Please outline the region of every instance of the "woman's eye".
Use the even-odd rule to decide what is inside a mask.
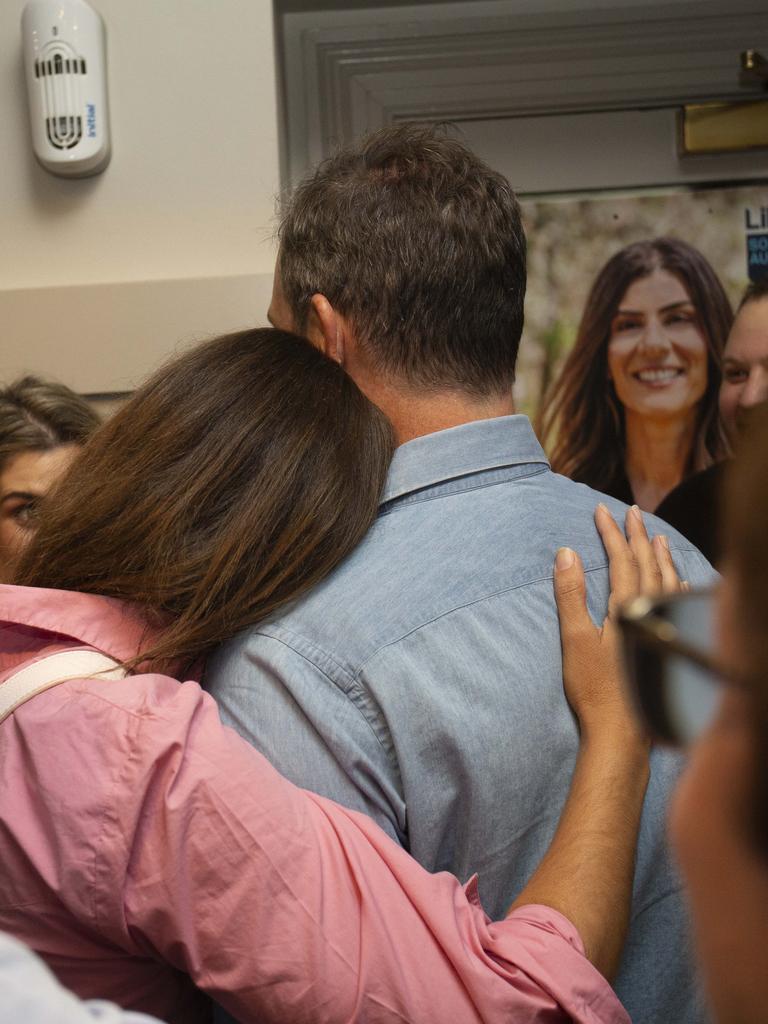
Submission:
[[[11,511],[11,517],[15,520],[18,525],[29,528],[35,523],[38,517],[39,509],[37,503],[32,502],[19,506]]]
[[[724,378],[726,382],[733,384],[741,383],[745,381],[748,375],[746,370],[742,368],[731,367],[724,370]]]
[[[691,313],[677,312],[668,315],[663,322],[669,326],[689,325],[695,322],[695,318]]]
[[[613,333],[615,334],[638,330],[638,329],[642,328],[642,323],[636,319],[625,319],[615,322],[613,329]]]

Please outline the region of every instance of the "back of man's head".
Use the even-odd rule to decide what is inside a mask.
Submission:
[[[383,129],[325,161],[291,196],[281,223],[279,267],[282,289],[298,331],[305,330],[313,294],[322,294],[347,320],[376,373],[403,385],[434,390],[453,389],[487,397],[510,389],[522,330],[526,271],[525,240],[518,203],[507,180],[489,168],[460,142],[433,128],[405,125]]]

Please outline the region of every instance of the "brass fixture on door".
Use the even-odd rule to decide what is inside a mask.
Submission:
[[[750,49],[742,52],[741,57],[741,80],[743,84],[748,85],[762,84],[764,88],[768,89],[768,61],[764,56],[756,50]]]
[[[768,101],[760,98],[736,102],[687,104],[681,108],[679,119],[679,143],[681,156],[735,152],[768,147]],[[756,50],[750,49],[741,53],[740,84],[750,88],[757,86],[768,90],[768,61]]]

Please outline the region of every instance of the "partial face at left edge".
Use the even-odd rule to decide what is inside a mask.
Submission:
[[[719,397],[720,414],[730,442],[735,445],[749,419],[749,410],[768,401],[768,296],[747,303],[738,314],[734,322],[726,344],[723,359],[723,377]]]
[[[75,444],[66,444],[47,451],[34,451],[22,452],[8,460],[0,474],[0,583],[10,583],[18,559],[34,533],[40,503],[52,487],[69,468],[81,448]]]

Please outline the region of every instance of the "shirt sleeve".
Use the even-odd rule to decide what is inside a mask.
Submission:
[[[508,1021],[542,1024],[559,1021],[627,1023],[628,1018],[610,987],[585,957],[577,930],[563,916],[545,907],[521,907],[506,921],[491,923],[479,906],[473,881],[465,888],[450,874],[430,875],[364,816],[295,787],[276,772],[262,756],[220,723],[214,702],[193,683],[185,683],[160,707],[151,701],[128,722],[132,734],[116,784],[114,804],[104,813],[99,907],[105,931],[113,930],[115,940],[175,964],[237,1019],[279,1024],[406,1024],[473,1024]]]
[[[265,756],[275,768],[294,783],[369,815],[392,838],[408,849],[406,804],[396,755],[380,711],[372,705],[371,696],[324,652],[312,649],[299,638],[284,638],[253,631],[226,645],[209,660],[203,685],[216,700],[223,720]]]

